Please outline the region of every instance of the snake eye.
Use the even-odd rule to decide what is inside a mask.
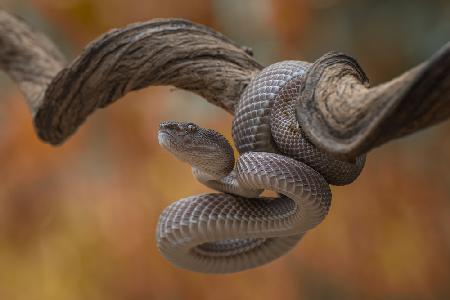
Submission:
[[[187,130],[191,133],[195,132],[197,130],[197,126],[195,124],[191,123],[187,125]]]

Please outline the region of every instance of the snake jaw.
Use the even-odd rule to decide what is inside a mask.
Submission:
[[[223,135],[211,129],[202,128],[193,123],[173,121],[166,121],[161,123],[158,133],[158,139],[161,146],[172,154],[178,159],[189,164],[214,178],[221,178],[227,175],[233,170],[234,164],[234,154],[231,146]]]
[[[169,150],[171,145],[171,138],[170,133],[163,131],[159,131],[158,134],[158,141],[161,146],[167,150]]]
[[[160,128],[158,132],[158,141],[161,146],[175,156],[180,160],[189,163],[190,159],[189,158],[190,156],[189,151],[192,144],[193,137],[194,131],[192,125],[173,121],[165,121],[160,124]]]

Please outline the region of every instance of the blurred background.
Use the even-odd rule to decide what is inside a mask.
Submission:
[[[189,120],[224,133],[230,138],[231,116],[192,94],[169,87],[154,87],[132,93],[108,108],[95,113],[67,143],[55,149],[39,141],[33,131],[30,114],[20,93],[11,80],[0,73],[0,299],[110,299],[450,299],[450,121],[370,152],[363,174],[350,186],[333,188],[333,204],[329,215],[322,224],[308,234],[290,254],[264,267],[232,275],[202,275],[174,268],[158,253],[155,241],[155,229],[159,214],[170,203],[183,197],[209,191],[193,179],[188,166],[179,162],[158,146],[156,135],[158,125],[161,120]],[[313,61],[327,51],[342,51],[357,58],[374,85],[390,79],[427,58],[450,38],[450,0],[361,1],[339,0],[108,0],[0,0],[0,6],[20,16],[50,36],[69,58],[73,58],[89,41],[111,28],[159,17],[182,17],[213,27],[240,43],[252,47],[257,59],[265,64],[287,59]]]

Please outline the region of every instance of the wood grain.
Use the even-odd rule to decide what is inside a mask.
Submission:
[[[90,114],[100,107],[105,107],[129,92],[153,85],[170,85],[199,94],[212,103],[231,113],[243,90],[251,79],[262,67],[252,58],[250,49],[239,46],[221,34],[206,27],[185,20],[173,19],[160,19],[134,24],[121,28],[112,30],[90,43],[75,60],[64,68],[55,46],[46,38],[21,21],[1,11],[0,18],[0,44],[9,46],[0,50],[1,66],[21,87],[32,109],[37,133],[42,140],[55,145],[63,142],[81,125]]]
[[[367,77],[354,59],[344,54],[336,53],[329,53],[318,59],[308,71],[302,90],[296,110],[298,119],[303,129],[313,143],[320,148],[338,157],[347,158],[355,157],[385,143],[433,125],[450,117],[450,43],[446,43],[438,52],[425,62],[390,81],[375,87],[369,88]]]
[[[170,85],[199,94],[208,101],[232,113],[243,91],[251,80],[263,67],[253,59],[250,48],[241,47],[220,33],[204,26],[180,19],[159,19],[111,30],[90,43],[75,60],[65,66],[63,57],[50,40],[18,18],[0,10],[0,67],[15,80],[26,97],[34,118],[34,123],[38,136],[45,142],[55,145],[61,144],[98,108],[107,106],[131,91],[141,89],[151,85]],[[312,64],[301,87],[296,110],[298,121],[309,138],[316,146],[339,158],[351,159],[385,143],[433,125],[450,117],[450,42],[427,61],[386,83],[370,88],[367,77],[355,59],[344,54],[331,52],[321,57]]]

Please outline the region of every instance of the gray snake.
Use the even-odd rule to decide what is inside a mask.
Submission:
[[[249,50],[241,47],[221,34],[206,27],[183,20],[157,20],[134,24],[108,32],[90,43],[79,56],[67,65],[56,47],[44,36],[20,20],[0,10],[0,68],[6,71],[26,95],[38,136],[43,140],[54,145],[61,144],[97,109],[105,107],[129,92],[151,85],[171,85],[197,93],[212,103],[234,114],[233,138],[240,155],[236,163],[231,146],[219,133],[190,124],[171,122],[161,124],[160,143],[179,158],[190,163],[195,177],[201,182],[222,193],[193,196],[177,201],[161,213],[157,231],[158,246],[164,256],[176,265],[198,272],[221,273],[237,272],[270,262],[294,247],[307,230],[311,229],[323,220],[330,206],[331,194],[328,184],[342,185],[352,182],[359,174],[364,164],[364,155],[348,162],[337,160],[316,149],[304,136],[295,116],[295,109],[305,72],[312,65],[302,62],[287,61],[264,68],[253,59]],[[281,196],[274,198],[258,197],[264,189],[276,191]]]
[[[232,128],[233,138],[240,155],[235,166],[232,149],[224,137],[214,131],[201,128],[192,123],[166,122],[161,124],[159,134],[160,144],[181,160],[192,164],[194,176],[206,185],[224,193],[217,193],[193,196],[179,200],[166,208],[160,217],[157,230],[157,242],[161,253],[175,265],[194,271],[208,273],[231,273],[259,266],[274,260],[292,249],[307,231],[319,224],[326,217],[331,201],[331,193],[328,183],[338,185],[348,184],[358,176],[364,166],[365,156],[361,156],[352,161],[343,161],[335,159],[315,148],[304,136],[295,116],[295,108],[299,87],[309,63],[286,61],[268,66],[252,79],[238,102]],[[258,197],[262,190],[271,190],[280,194],[277,198]]]

